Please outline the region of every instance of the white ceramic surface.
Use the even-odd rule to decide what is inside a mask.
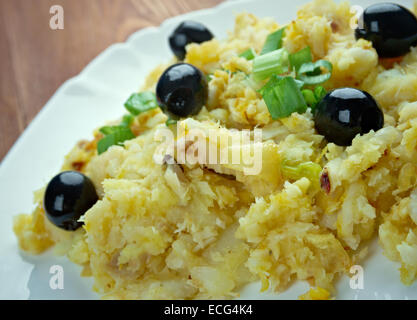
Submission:
[[[44,186],[48,181],[60,168],[63,158],[77,140],[91,137],[92,130],[109,120],[120,117],[124,112],[123,103],[130,94],[139,88],[146,74],[159,63],[169,60],[171,55],[166,38],[179,22],[186,19],[198,20],[208,26],[218,38],[225,37],[227,30],[233,28],[234,14],[243,11],[251,12],[261,17],[272,16],[281,24],[288,22],[295,17],[297,7],[307,0],[280,1],[276,0],[230,0],[215,8],[193,12],[167,20],[159,28],[149,28],[136,32],[124,43],[112,45],[96,58],[77,76],[65,82],[57,91],[21,136],[0,165],[0,299],[94,299],[99,297],[91,291],[92,279],[79,277],[80,268],[70,263],[64,258],[58,258],[49,253],[34,257],[19,252],[12,229],[12,217],[19,213],[28,213],[33,209],[32,192]],[[339,299],[417,299],[417,283],[410,287],[405,287],[400,283],[398,269],[399,265],[388,260],[383,255],[375,242],[371,247],[371,254],[364,264],[364,290],[352,290],[349,285],[349,277],[343,277],[337,284]],[[269,293],[259,294],[260,285],[256,283],[247,286],[241,293],[242,299],[295,299],[308,289],[308,284],[299,282],[295,284],[287,291],[280,295]],[[53,290],[49,287],[50,267],[55,264],[62,265],[64,269],[64,290]],[[358,0],[353,2],[364,7],[379,1]],[[413,0],[402,0],[401,3],[410,7]]]

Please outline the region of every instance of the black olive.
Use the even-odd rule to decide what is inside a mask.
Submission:
[[[186,52],[185,47],[190,43],[200,43],[211,40],[213,38],[213,34],[202,24],[198,22],[192,21],[183,21],[173,32],[169,38],[169,42],[171,49],[175,55],[179,60],[184,60]]]
[[[158,103],[161,108],[170,118],[177,119],[180,117],[186,117],[197,114],[201,109],[207,100],[208,88],[206,77],[204,75],[199,69],[192,65],[184,63],[178,63],[168,68],[161,76],[157,84],[156,93]]]
[[[46,189],[44,199],[44,208],[48,219],[55,225],[60,228],[71,231],[78,229],[83,223],[78,221],[81,216],[97,202],[98,198],[95,188],[91,180],[83,174],[76,171],[65,171],[55,176],[49,183]]]
[[[355,31],[356,39],[363,38],[371,41],[379,56],[386,58],[399,57],[409,52],[411,46],[417,45],[417,20],[413,13],[407,9],[397,4],[391,3],[379,3],[371,6],[365,9],[359,20],[358,27]]]
[[[317,105],[314,116],[315,126],[319,134],[324,135],[328,142],[332,142],[341,146],[347,146],[351,144],[353,138],[358,134],[364,134],[372,130],[376,131],[382,128],[384,123],[384,116],[377,103],[369,93],[353,88],[340,88],[329,92]]]

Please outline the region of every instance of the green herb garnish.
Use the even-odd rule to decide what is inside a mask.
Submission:
[[[144,112],[154,109],[158,107],[157,101],[154,93],[145,91],[147,92],[135,93],[134,92],[124,104],[125,108],[131,113],[124,116],[123,117],[120,124],[115,126],[104,126],[98,130],[105,136],[97,142],[97,148],[98,154],[102,154],[110,147],[114,145],[123,146],[124,141],[135,138],[135,136],[130,128],[130,126],[134,120],[134,117]]]
[[[166,122],[166,126],[169,126],[177,123],[178,120],[170,118],[168,118],[168,120]]]
[[[291,68],[291,70],[295,70],[296,73],[304,63],[312,62],[312,56],[311,52],[310,47],[305,47],[305,48],[295,53],[289,55],[289,59]]]
[[[102,154],[109,148],[114,145],[123,146],[123,141],[129,140],[135,138],[135,136],[129,127],[122,125],[117,126],[106,126],[101,128],[99,131],[105,135],[102,139],[98,141],[97,148],[98,154]]]
[[[306,89],[302,90],[302,93],[305,100],[309,108],[310,107],[312,111],[313,112],[314,112],[317,105],[323,98],[326,94],[327,93],[325,89],[321,86],[317,86],[314,90]]]
[[[243,52],[238,56],[241,57],[242,57],[249,61],[254,59],[256,57],[256,53],[254,49],[252,48],[249,49]]]
[[[317,86],[314,90],[314,94],[318,102],[322,100],[327,93],[326,89],[325,88],[321,86]]]
[[[134,119],[134,116],[130,114],[126,114],[128,115],[124,115],[123,117],[120,125],[122,125],[126,127],[129,127],[132,123]]]
[[[280,29],[268,35],[262,50],[261,51],[261,55],[263,55],[281,48],[282,46],[282,40],[284,36],[285,27]]]
[[[273,76],[270,80],[260,91],[271,115],[274,120],[290,116],[294,112],[302,113],[306,111],[307,105],[299,86],[294,78],[289,76],[281,77],[277,76]]]
[[[151,92],[145,91],[146,92],[136,93],[132,94],[127,101],[126,101],[124,105],[127,110],[133,115],[136,116],[144,112],[157,108],[158,106],[156,99],[155,94]]]
[[[270,78],[269,80],[259,91],[263,98],[273,119],[285,118],[295,112],[304,113],[309,106],[313,112],[318,103],[326,94],[326,90],[320,86],[303,89],[303,85],[316,85],[326,81],[331,77],[332,69],[332,64],[328,61],[322,59],[312,63],[312,55],[309,46],[293,54],[289,54],[284,48],[273,51],[254,58],[252,79],[256,81],[261,81],[265,79]],[[324,68],[326,73],[322,73]],[[291,72],[289,73],[289,65]]]
[[[319,60],[315,62],[308,62],[301,65],[298,71],[298,78],[306,84],[309,85],[314,85],[322,83],[326,81],[331,77],[332,71],[332,65],[329,61],[325,60]],[[325,68],[327,71],[327,73],[321,74],[321,68]]]
[[[309,89],[305,89],[301,91],[303,95],[304,99],[306,102],[308,106],[308,107],[313,108],[317,104],[317,100],[315,96],[313,91]]]
[[[288,55],[288,51],[283,48],[276,50],[260,56],[258,56],[254,59],[253,66],[253,77],[255,81],[260,81],[266,79],[274,74],[276,75],[284,73],[288,71],[289,64]]]
[[[300,179],[304,177],[308,178],[314,185],[319,186],[319,177],[322,170],[322,167],[318,164],[310,161],[306,162],[296,165],[289,165],[284,160],[281,166],[281,170],[284,176],[289,179],[296,180]]]

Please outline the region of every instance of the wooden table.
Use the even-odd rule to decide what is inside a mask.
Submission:
[[[0,162],[24,129],[57,89],[65,80],[78,74],[91,60],[112,43],[124,41],[134,31],[149,26],[158,25],[166,18],[190,11],[215,6],[223,0],[0,0]],[[64,30],[54,30],[50,29],[50,8],[54,5],[61,5],[64,10]]]

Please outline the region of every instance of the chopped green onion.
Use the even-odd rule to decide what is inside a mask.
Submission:
[[[207,74],[206,77],[207,82],[210,82],[213,78],[213,74]]]
[[[308,106],[309,107],[310,107],[313,113],[317,105],[327,93],[325,89],[321,86],[317,86],[314,90],[314,93],[311,89],[306,89],[302,90],[302,93],[306,102]]]
[[[99,130],[102,134],[107,135],[113,133],[114,130],[112,129],[115,127],[109,126],[105,126],[99,129]]]
[[[259,92],[263,97],[269,91],[279,84],[280,80],[284,79],[283,78],[282,76],[273,75],[270,79],[259,91]]]
[[[300,89],[304,86],[304,82],[300,80],[296,79],[294,79],[296,83],[298,88]]]
[[[273,75],[267,83],[262,88],[258,90],[261,95],[263,95],[265,91],[277,85],[280,80],[288,76]],[[294,80],[298,88],[301,89],[304,85],[304,84],[301,80],[295,79]]]
[[[254,49],[252,48],[249,49],[243,52],[238,56],[241,57],[242,57],[246,59],[247,60],[252,60],[256,57],[256,53]]]
[[[134,119],[134,116],[130,114],[126,114],[128,115],[124,115],[120,124],[122,126],[124,126],[129,127],[132,123]]]
[[[135,93],[131,95],[124,105],[127,110],[133,115],[135,116],[140,114],[141,113],[157,108],[158,106],[155,95],[151,92],[142,92],[140,93]]]
[[[309,89],[305,89],[301,91],[303,92],[302,93],[304,98],[308,106],[312,108],[316,106],[317,101],[313,91]]]
[[[305,112],[307,108],[307,105],[295,79],[289,76],[281,77],[274,76],[260,91],[271,115],[274,120],[290,116],[294,112]]]
[[[325,82],[331,77],[332,69],[332,65],[329,61],[323,60],[319,60],[315,62],[308,62],[301,65],[298,72],[298,78],[306,84],[309,85],[313,85]],[[327,73],[316,75],[311,75],[311,73],[314,73],[321,69],[321,67],[327,69]]]
[[[253,77],[255,81],[260,81],[265,79],[275,74],[281,74],[287,72],[289,63],[288,60],[288,53],[286,49],[282,48],[257,57],[254,59],[253,66]]]
[[[309,76],[316,76],[321,74],[321,72],[322,72],[320,67],[319,67],[314,70],[310,72],[306,72],[306,75]]]
[[[314,94],[316,98],[317,102],[321,101],[327,93],[326,89],[325,88],[321,86],[317,86],[314,90]]]
[[[113,126],[104,126],[99,129],[99,130],[102,134],[107,135],[111,134],[117,131],[120,131],[120,127],[129,127],[132,122],[133,122],[134,118],[134,116],[130,115],[124,115],[120,124],[121,125]]]
[[[285,28],[282,28],[268,35],[262,50],[261,51],[261,55],[263,55],[281,48],[282,46],[282,41],[284,34]]]
[[[177,123],[177,120],[176,119],[168,118],[168,120],[166,122],[166,126],[169,126]]]
[[[303,49],[295,53],[289,55],[289,58],[291,69],[296,71],[297,73],[299,69],[304,63],[312,62],[312,56],[310,48],[308,46]]]
[[[318,164],[310,161],[299,164],[294,166],[286,164],[284,160],[281,166],[281,170],[284,176],[288,178],[293,180],[297,180],[303,177],[308,178],[314,185],[319,185],[319,177],[322,170],[321,166]]]
[[[100,129],[100,133],[101,132],[106,135],[102,139],[98,141],[97,148],[98,154],[104,153],[110,146],[117,145],[122,146],[124,141],[129,140],[135,138],[135,136],[129,127],[123,126],[108,126]]]

